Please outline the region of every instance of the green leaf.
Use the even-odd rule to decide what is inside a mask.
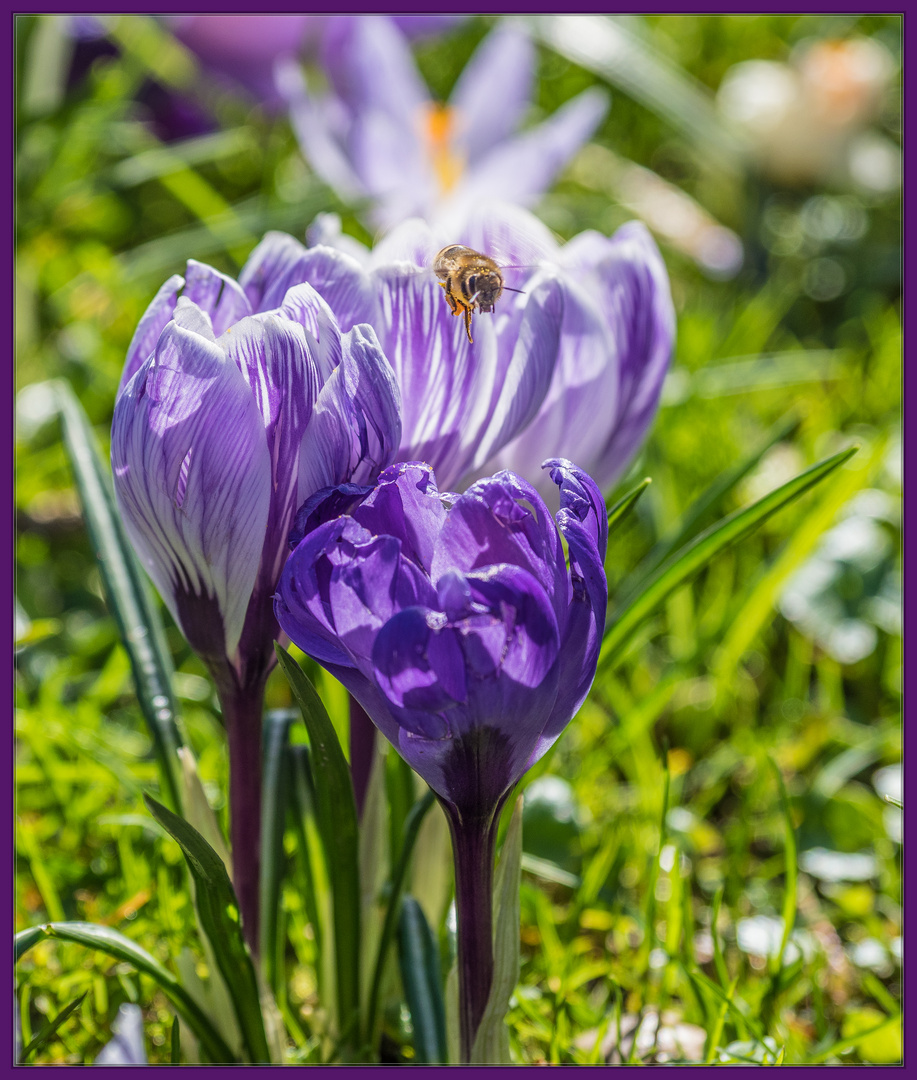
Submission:
[[[278,916],[284,864],[283,838],[289,794],[288,771],[288,759],[285,751],[295,713],[288,709],[269,710],[265,717],[261,843],[260,894],[260,951],[265,979],[275,993],[283,976],[283,944],[278,935]]]
[[[600,667],[618,657],[635,630],[673,591],[696,574],[724,549],[744,538],[775,513],[809,490],[851,457],[858,448],[853,447],[822,461],[748,507],[721,520],[681,549],[650,575],[633,598],[625,602],[606,630],[599,661]]]
[[[373,1038],[385,964],[396,926],[400,900],[409,863],[423,819],[433,804],[436,795],[430,790],[411,809],[405,821],[403,836],[398,862],[393,871],[389,898],[375,962],[366,1011],[367,1019],[366,1027],[367,1037]]]
[[[779,951],[771,960],[771,987],[767,996],[769,1005],[779,989],[784,963],[784,956],[796,920],[798,893],[798,860],[796,838],[789,801],[782,775],[776,763],[770,758],[770,763],[777,781],[781,807],[784,819],[785,849],[785,886],[782,913],[784,927]]]
[[[633,489],[616,502],[608,511],[607,517],[609,534],[622,523],[625,518],[632,512],[640,498],[652,482],[651,478],[646,478]]]
[[[34,926],[16,934],[14,940],[14,963],[18,962],[20,958],[36,944],[47,936],[43,926]]]
[[[178,752],[182,773],[182,803],[185,819],[204,839],[221,858],[231,879],[233,869],[231,856],[217,818],[209,802],[198,773],[196,761],[192,749],[183,746]]]
[[[357,813],[350,772],[332,723],[313,686],[295,661],[280,646],[275,646],[280,666],[287,678],[302,712],[310,740],[312,772],[316,801],[316,814],[325,852],[333,896],[333,926],[338,1013],[341,1033],[351,1031],[359,1044],[360,1035],[358,1018],[360,1005],[360,954],[361,948],[359,863]]]
[[[152,978],[172,1002],[198,1040],[210,1061],[217,1063],[236,1063],[237,1059],[214,1027],[210,1019],[175,977],[145,950],[125,936],[108,927],[85,922],[57,922],[31,928],[18,934],[14,940],[17,958],[44,937],[56,938],[97,950],[119,960],[129,963],[140,972]]]
[[[766,454],[777,444],[791,437],[800,425],[800,419],[795,413],[783,418],[774,425],[762,444],[747,457],[714,481],[690,507],[675,534],[655,545],[636,574],[639,581],[664,561],[671,553],[684,545],[697,534],[705,520],[709,518],[725,497],[755,468]]]
[[[447,1064],[445,1009],[438,943],[418,902],[411,895],[405,895],[402,901],[398,932],[400,972],[414,1031],[415,1061],[426,1064]]]
[[[88,994],[87,990],[73,1001],[68,1004],[52,1021],[47,1022],[23,1049],[19,1059],[19,1064],[24,1064],[31,1055],[47,1043],[59,1029],[79,1007]]]
[[[146,794],[145,801],[152,814],[181,847],[195,884],[195,903],[202,926],[212,946],[215,959],[231,996],[234,1010],[250,1060],[254,1063],[271,1063],[261,1011],[259,990],[253,963],[243,936],[237,899],[223,860],[193,827]]]
[[[471,1055],[471,1064],[510,1064],[509,1043],[506,1019],[510,999],[518,981],[520,961],[520,898],[522,843],[522,816],[523,796],[518,796],[507,831],[496,872],[494,886],[494,972],[491,990],[475,1039]]]
[[[713,673],[721,679],[729,676],[752,644],[757,633],[771,618],[775,603],[786,581],[805,561],[816,547],[823,533],[833,522],[842,506],[860,489],[864,486],[885,458],[887,439],[878,439],[869,455],[858,463],[860,467],[848,469],[830,485],[830,489],[793,532],[776,557],[761,567],[744,600],[733,616],[731,624],[723,636],[713,664]]]
[[[331,1008],[324,959],[327,951],[323,945],[330,937],[331,904],[326,862],[316,820],[314,786],[308,745],[297,744],[286,747],[291,769],[293,802],[296,808],[294,819],[297,831],[298,852],[303,872],[303,900],[306,914],[313,931],[319,960],[316,973],[320,998],[327,1008]]]
[[[170,1041],[170,1063],[174,1065],[180,1064],[181,1058],[180,1027],[179,1017],[175,1015],[171,1026]]]
[[[140,706],[152,739],[163,787],[169,802],[176,808],[181,808],[177,749],[183,744],[176,718],[177,712],[171,684],[172,670],[161,621],[116,509],[108,470],[103,466],[94,434],[86,413],[68,383],[59,379],[53,384],[60,412],[64,444],[71,462],[91,541],[96,551],[108,601],[129,659]]]

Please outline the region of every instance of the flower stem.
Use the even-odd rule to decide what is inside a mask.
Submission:
[[[462,1065],[470,1063],[472,1049],[491,989],[494,964],[493,947],[492,904],[495,847],[499,815],[475,818],[463,817],[455,807],[444,804],[450,825],[454,855],[457,927],[458,932],[457,951],[459,991],[460,1057]]]
[[[230,834],[233,865],[233,885],[239,902],[243,931],[252,954],[258,956],[259,932],[259,887],[261,852],[262,726],[264,683],[262,678],[252,685],[241,687],[237,684],[218,690],[228,739],[230,778],[229,782]]]
[[[376,728],[361,705],[351,695],[350,700],[350,766],[358,815],[361,816],[368,788],[375,750]]]

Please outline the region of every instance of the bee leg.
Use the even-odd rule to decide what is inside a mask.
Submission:
[[[439,285],[447,292],[445,297],[450,307],[451,312],[453,316],[458,316],[460,313],[459,305],[453,296],[449,287],[450,283],[448,282],[440,282]]]
[[[468,307],[464,307],[464,317],[465,327],[469,342],[473,344],[473,339],[471,333],[471,324],[472,308]]]

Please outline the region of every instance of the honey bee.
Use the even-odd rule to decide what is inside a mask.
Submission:
[[[456,243],[442,248],[434,258],[432,268],[445,292],[445,297],[454,316],[462,315],[469,342],[473,343],[471,328],[472,313],[476,310],[483,313],[493,313],[495,303],[504,290],[519,293],[524,291],[512,288],[505,284],[501,268],[495,260],[471,248]]]

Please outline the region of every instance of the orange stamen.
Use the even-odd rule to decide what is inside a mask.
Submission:
[[[463,173],[465,163],[452,147],[455,124],[454,112],[449,107],[439,103],[431,103],[426,118],[426,137],[432,166],[442,194],[448,194],[454,187]]]

